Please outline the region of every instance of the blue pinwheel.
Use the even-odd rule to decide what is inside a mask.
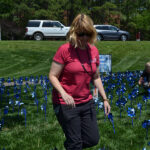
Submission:
[[[150,88],[148,88],[147,92],[148,90],[148,99],[150,99]]]
[[[0,122],[0,130],[1,132],[3,125],[4,127],[4,120],[3,118]]]
[[[127,114],[128,112],[128,116],[132,118],[132,127],[133,125],[133,119],[135,116],[135,109],[133,108],[128,107]]]
[[[38,111],[38,106],[39,102],[37,98],[35,99],[35,103],[37,106],[37,113]]]
[[[111,104],[112,106],[113,95],[109,94],[108,96],[108,100],[109,98],[111,100]]]
[[[4,115],[8,114],[9,106],[5,106],[4,111]]]
[[[143,100],[145,103],[145,111],[147,108],[147,103],[148,99],[146,95],[143,96]]]
[[[146,144],[149,146],[150,146],[150,141]]]
[[[113,126],[114,133],[115,135],[115,131],[114,124],[113,117],[112,113],[109,113],[108,118],[112,124]]]
[[[32,98],[35,98],[36,96],[36,92],[34,90],[31,94]]]
[[[13,109],[13,113],[14,111],[14,103],[13,99],[9,99],[9,105],[11,105]]]
[[[128,98],[131,102],[131,106],[132,108],[132,103],[133,99],[132,94],[131,92],[129,95],[128,93]]]
[[[121,113],[122,109],[120,108],[125,107],[125,103],[126,105],[127,101],[124,96],[123,98],[122,98],[117,100],[119,101],[116,102],[116,107],[117,105],[120,109],[120,119],[121,117]]]
[[[18,115],[19,117],[20,106],[23,105],[24,105],[24,103],[20,101],[15,101],[15,106],[18,106]]]
[[[44,99],[46,102],[47,105],[47,98],[48,100],[47,95],[47,91],[45,89],[44,94]]]
[[[28,77],[25,77],[25,81],[27,82],[28,81]]]
[[[142,123],[142,127],[146,129],[146,139],[148,139],[148,129],[150,126],[150,120],[144,120]]]
[[[11,81],[10,77],[8,77],[7,82],[9,85],[11,82]]]
[[[41,105],[41,110],[45,112],[45,121],[46,119],[46,104],[45,103]]]
[[[98,97],[94,96],[93,95],[93,99],[96,104],[98,103]]]
[[[5,86],[3,84],[0,88],[1,101],[2,103],[2,97],[5,91]]]
[[[97,112],[98,114],[99,110],[104,108],[104,103],[100,101],[98,101],[97,104],[98,106]],[[104,115],[105,115],[105,114],[104,113]]]
[[[140,102],[139,104],[138,102],[137,107],[140,111],[140,113],[139,120],[141,116],[141,114],[142,104]]]

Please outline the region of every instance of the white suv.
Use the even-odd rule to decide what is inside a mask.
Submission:
[[[63,25],[63,24],[58,21],[48,20],[29,20],[26,29],[25,37],[34,38],[32,39],[39,40],[43,40],[43,38],[62,38],[66,37],[67,34],[70,28],[71,27],[67,27]]]

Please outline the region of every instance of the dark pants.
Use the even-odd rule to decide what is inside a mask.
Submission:
[[[64,132],[66,137],[66,141],[64,143],[66,150],[81,150],[84,148],[92,147],[93,146],[98,144],[99,139],[99,135],[97,123],[96,114],[96,110],[95,105],[93,100],[90,100],[89,102],[82,104],[77,104],[75,108],[71,108],[66,105],[55,105],[54,103],[54,109],[58,120]]]

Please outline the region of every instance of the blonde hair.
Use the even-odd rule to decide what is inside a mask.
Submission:
[[[150,62],[147,62],[145,65],[145,69],[150,68]]]
[[[88,43],[93,44],[96,42],[97,38],[97,33],[95,28],[94,28],[92,19],[88,16],[84,14],[78,14],[73,21],[71,25],[70,29],[68,33],[67,38],[69,42],[70,43],[75,47],[77,47],[78,46],[77,35],[78,34],[83,32],[88,34],[92,36],[89,37]]]

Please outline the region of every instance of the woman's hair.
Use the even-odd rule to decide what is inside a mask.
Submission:
[[[145,69],[146,69],[150,68],[150,62],[147,62],[145,65]]]
[[[87,41],[91,44],[94,44],[96,42],[97,38],[97,33],[95,28],[94,28],[92,19],[88,16],[84,14],[78,14],[75,18],[72,23],[69,31],[67,35],[67,38],[72,45],[76,47],[77,47],[78,44],[77,39],[77,34],[84,33],[89,34],[87,35],[91,35],[89,37],[89,41]]]

